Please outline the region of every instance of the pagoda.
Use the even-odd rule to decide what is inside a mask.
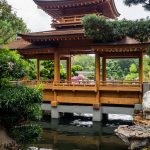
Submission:
[[[76,112],[81,113],[87,105],[87,111],[93,112],[93,120],[100,121],[102,113],[122,113],[127,112],[125,107],[128,106],[133,109],[135,105],[139,105],[142,103],[143,69],[143,53],[147,50],[149,43],[141,43],[128,37],[113,43],[94,43],[93,40],[84,35],[84,30],[81,21],[82,17],[89,14],[94,14],[105,17],[108,19],[116,19],[119,15],[115,5],[114,0],[34,0],[38,7],[52,17],[52,22],[51,26],[54,30],[32,33],[18,34],[20,38],[7,46],[12,50],[17,49],[19,53],[27,59],[37,59],[37,81],[21,81],[31,86],[39,82],[44,84],[44,93],[43,102],[50,103],[52,114],[52,118],[59,118],[59,112],[73,112],[74,108],[82,107]],[[111,81],[106,79],[106,59],[116,59],[118,58],[135,58],[139,59],[139,81]],[[76,82],[71,80],[71,56],[78,54],[95,54],[95,81],[91,83],[88,81]],[[54,81],[40,81],[40,60],[54,60]],[[67,71],[67,77],[66,81],[61,81],[60,76],[60,60],[66,60]],[[102,72],[102,78],[100,78],[100,72]],[[102,63],[102,68],[100,68],[100,63]]]

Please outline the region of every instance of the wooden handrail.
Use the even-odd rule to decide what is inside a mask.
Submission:
[[[133,80],[129,81],[123,81],[125,80],[120,81],[112,80],[110,81],[100,81],[100,86],[106,86],[110,85],[119,86],[141,86],[142,84],[138,81],[131,81]]]
[[[30,85],[43,84],[55,86],[97,86],[96,82],[93,80],[73,80],[69,82],[65,80],[61,80],[60,82],[55,82],[52,80],[22,80],[18,81],[10,81],[10,83],[17,84],[25,84]],[[122,87],[129,86],[134,87],[136,86],[141,87],[142,85],[143,84],[138,81],[132,81],[116,80],[112,80],[110,81],[100,81],[98,85],[101,86],[124,86]]]

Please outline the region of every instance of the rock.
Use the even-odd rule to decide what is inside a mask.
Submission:
[[[124,143],[128,145],[131,150],[142,148],[148,146],[150,146],[150,127],[148,126],[142,125],[138,125],[130,126],[126,125],[124,126],[119,126],[115,131],[116,135],[123,141],[124,141]]]
[[[150,126],[150,120],[144,119],[142,114],[137,114],[137,115],[133,117],[133,120],[134,124],[139,125],[143,125]]]
[[[143,113],[145,117],[145,119],[149,119],[150,121],[150,91],[149,91],[145,93],[143,97],[143,101],[142,105],[143,109]]]

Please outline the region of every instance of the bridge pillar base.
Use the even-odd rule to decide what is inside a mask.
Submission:
[[[60,115],[58,111],[57,106],[56,108],[52,107],[51,112],[51,117],[52,119],[56,119],[60,118]]]
[[[97,110],[94,109],[93,112],[93,120],[94,122],[98,122],[102,121],[102,110],[101,109]]]

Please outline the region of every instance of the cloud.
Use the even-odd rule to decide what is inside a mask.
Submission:
[[[36,4],[32,1],[34,0],[7,0],[10,5],[12,6],[14,11],[16,11],[17,15],[22,18],[27,25],[29,29],[33,32],[40,31],[50,30],[51,17],[45,13],[45,12],[40,9],[38,9]],[[129,19],[133,19],[146,18],[150,13],[147,11],[143,11],[145,10],[141,7],[143,6],[136,6],[130,7],[124,6],[123,1],[124,0],[115,0],[116,4],[116,6],[118,10],[121,15],[119,18],[121,19],[124,18]]]

